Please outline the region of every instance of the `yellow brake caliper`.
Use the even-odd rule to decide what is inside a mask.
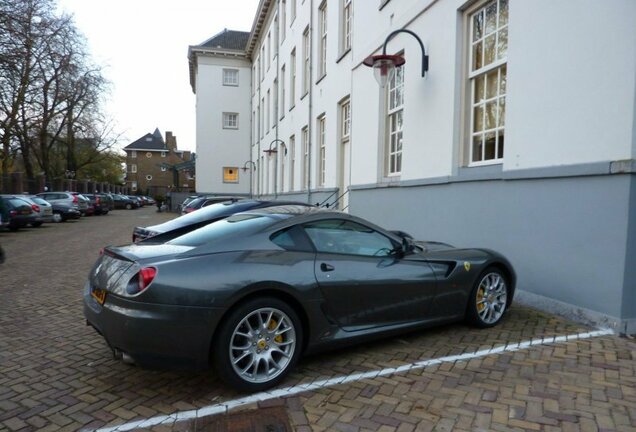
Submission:
[[[275,320],[272,319],[268,324],[268,328],[270,331],[275,330],[278,324]],[[277,335],[276,337],[275,335],[274,341],[279,344],[283,342],[283,338],[282,335]]]
[[[477,295],[477,308],[479,312],[483,311],[484,310],[486,306],[485,307],[484,297],[485,291],[483,288],[479,288]]]

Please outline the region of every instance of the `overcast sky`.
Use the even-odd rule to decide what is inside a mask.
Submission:
[[[188,46],[200,44],[225,28],[233,30],[250,31],[259,0],[58,0],[60,9],[73,14],[78,28],[86,37],[95,62],[105,67],[104,76],[113,83],[106,109],[116,122],[118,130],[124,133],[121,148],[158,127],[165,138],[165,131],[172,131],[177,137],[178,149],[195,151],[195,97],[190,87],[187,54]]]

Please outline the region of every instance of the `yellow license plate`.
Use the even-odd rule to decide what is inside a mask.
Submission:
[[[102,289],[97,288],[93,288],[91,292],[92,297],[93,297],[97,300],[100,305],[103,305],[105,301],[106,295],[106,291]]]

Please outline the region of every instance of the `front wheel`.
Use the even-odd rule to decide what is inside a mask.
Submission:
[[[469,302],[467,310],[467,319],[474,325],[481,328],[485,328],[495,326],[502,318],[507,308],[508,303],[509,289],[507,279],[503,272],[497,268],[493,267],[488,267],[478,278],[469,298]]]
[[[126,209],[128,210],[132,209],[132,205],[129,203],[128,202],[125,206]]]
[[[268,297],[251,300],[235,308],[221,325],[212,350],[215,366],[220,378],[233,387],[245,391],[260,391],[275,385],[286,376],[298,360],[302,346],[303,331],[297,314],[288,304],[275,298]]]

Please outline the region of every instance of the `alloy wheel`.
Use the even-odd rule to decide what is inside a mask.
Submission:
[[[480,282],[477,289],[476,302],[476,307],[480,320],[486,324],[494,324],[500,319],[504,312],[507,304],[507,289],[505,280],[498,272],[493,272],[485,275]]]
[[[288,315],[276,308],[260,308],[250,313],[241,320],[234,330],[230,339],[229,354],[232,367],[237,375],[243,380],[250,383],[266,383],[276,378],[287,369],[293,357],[297,342],[294,324]]]

